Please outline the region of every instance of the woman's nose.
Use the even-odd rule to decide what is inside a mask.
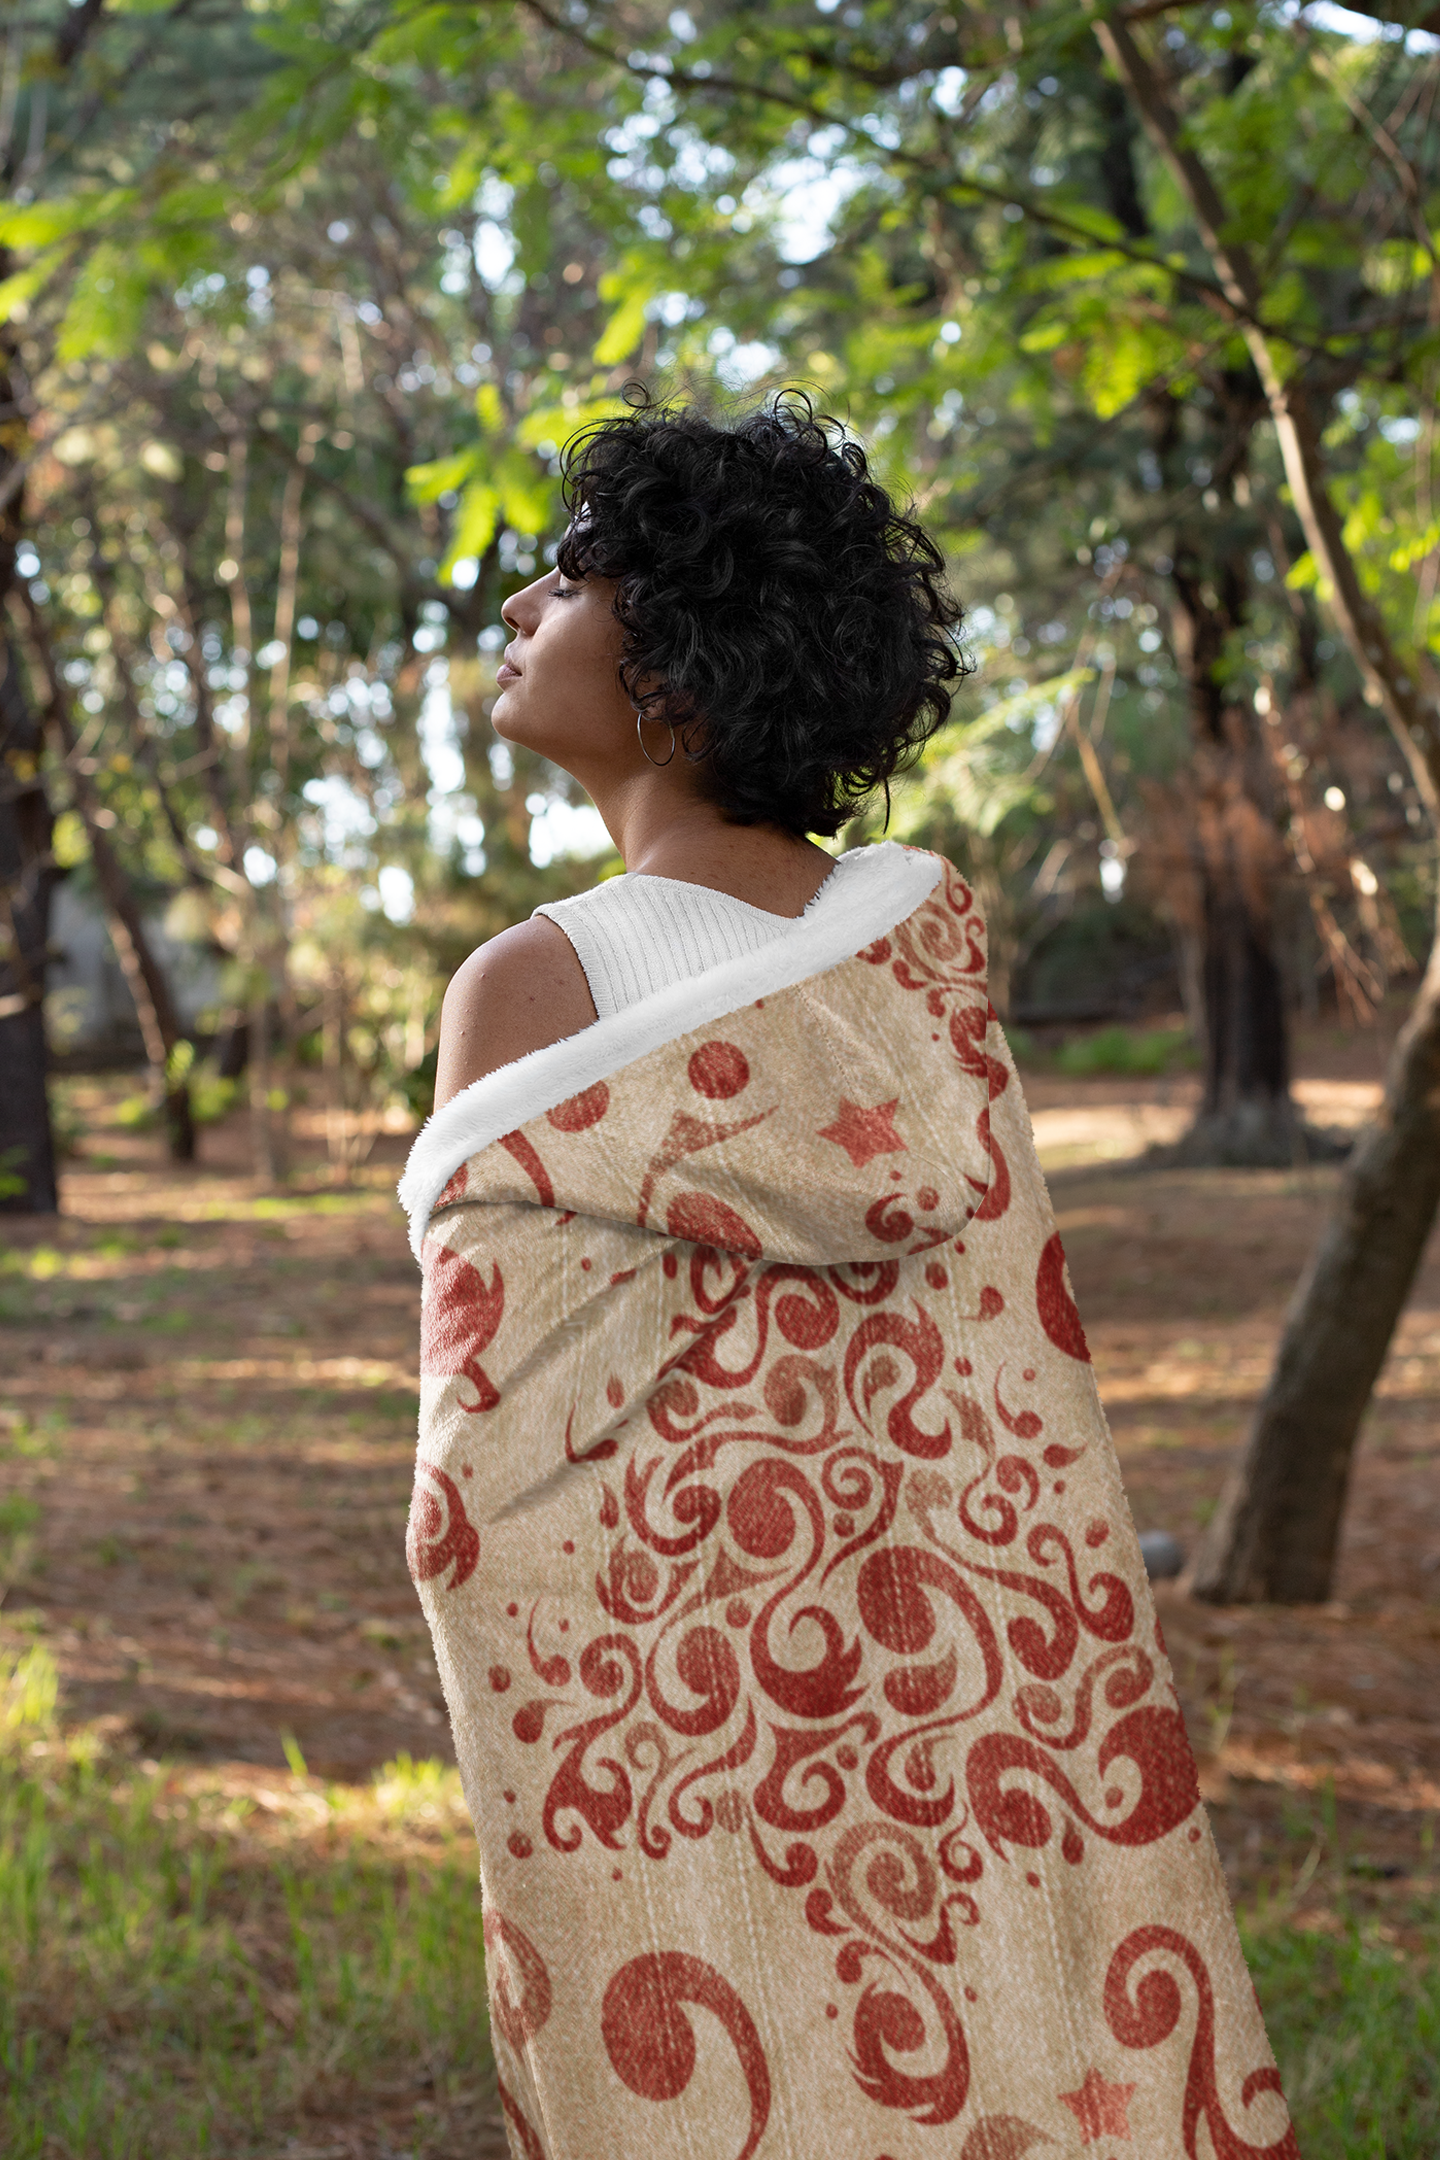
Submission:
[[[538,579],[507,597],[500,609],[501,619],[512,631],[528,635],[533,634],[539,618],[543,592],[544,580]]]

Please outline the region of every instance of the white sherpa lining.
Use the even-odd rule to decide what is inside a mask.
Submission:
[[[418,1261],[432,1209],[446,1184],[463,1163],[507,1133],[677,1037],[840,964],[905,920],[930,894],[942,876],[941,858],[889,842],[866,849],[855,865],[852,888],[836,906],[802,916],[759,952],[743,955],[676,984],[477,1080],[432,1115],[415,1140],[397,1191],[409,1218],[411,1246]]]

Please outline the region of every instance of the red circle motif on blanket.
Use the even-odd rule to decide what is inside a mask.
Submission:
[[[567,1134],[575,1134],[592,1127],[606,1115],[610,1100],[609,1088],[602,1081],[556,1105],[545,1114],[552,1128]]]
[[[690,1084],[698,1093],[712,1100],[726,1100],[738,1094],[748,1085],[750,1075],[747,1059],[737,1046],[721,1041],[713,1041],[704,1045],[692,1054],[687,1067]]]

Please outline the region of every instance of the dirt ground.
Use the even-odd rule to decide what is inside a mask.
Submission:
[[[386,1134],[347,1185],[332,1184],[319,1131],[301,1141],[293,1191],[272,1197],[250,1179],[243,1119],[207,1130],[193,1171],[164,1165],[157,1139],[113,1124],[124,1083],[71,1082],[83,1133],[58,1220],[0,1219],[0,1413],[13,1443],[0,1454],[0,1493],[28,1493],[41,1508],[30,1550],[15,1536],[0,1629],[42,1634],[60,1662],[69,1717],[102,1720],[143,1754],[221,1760],[258,1790],[285,1774],[287,1735],[315,1774],[360,1782],[397,1754],[450,1757],[441,1694],[401,1550],[413,1455],[418,1282],[392,1193],[406,1139]],[[1433,1824],[1440,1800],[1440,1245],[1433,1247],[1366,1422],[1334,1602],[1321,1608],[1212,1610],[1160,1588],[1163,1622],[1222,1849],[1238,1895],[1281,1891],[1302,1921],[1326,1925],[1324,1885],[1338,1864],[1373,1902],[1434,1883]],[[1136,1171],[1135,1151],[1184,1124],[1193,1080],[1071,1079],[1026,1076],[1037,1132],[1137,1522],[1194,1544],[1263,1382],[1285,1301],[1325,1214],[1336,1172]],[[1317,1123],[1356,1124],[1376,1097],[1383,1043],[1328,1030],[1303,1044],[1301,1098]]]

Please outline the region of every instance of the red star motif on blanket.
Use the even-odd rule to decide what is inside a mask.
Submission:
[[[1092,2066],[1079,2090],[1056,2095],[1060,2102],[1072,2111],[1079,2123],[1083,2145],[1107,2137],[1129,2140],[1131,2135],[1127,2117],[1127,2106],[1137,2086],[1109,2081]]]
[[[907,1151],[907,1144],[894,1129],[894,1116],[899,1098],[893,1099],[888,1103],[867,1109],[842,1098],[836,1120],[830,1125],[819,1130],[819,1136],[845,1149],[857,1170],[880,1154]]]

